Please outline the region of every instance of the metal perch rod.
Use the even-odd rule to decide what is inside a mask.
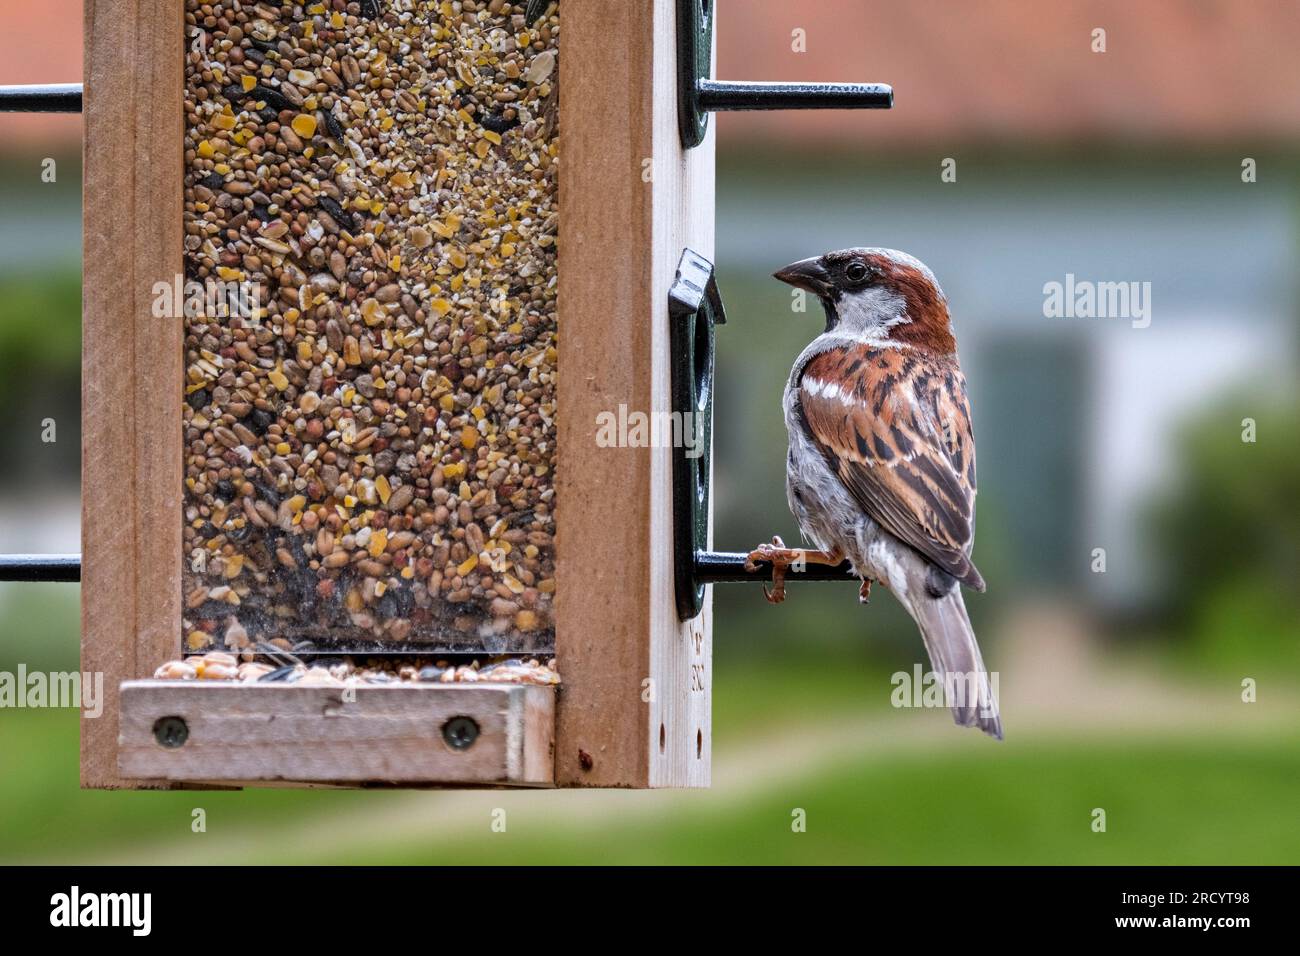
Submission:
[[[780,83],[700,79],[697,84],[697,102],[700,109],[710,111],[775,110],[786,109],[890,109],[893,101],[893,91],[890,85],[874,83]]]
[[[752,572],[745,569],[746,554],[740,553],[701,551],[694,555],[695,580],[702,583],[738,583],[768,580],[772,571],[770,563],[760,561],[756,570]],[[835,581],[856,580],[849,563],[845,561],[834,567],[822,564],[808,564],[801,570],[791,567],[787,572],[787,581]]]
[[[43,555],[21,554],[0,554],[0,581],[39,582],[79,582],[81,575],[81,556],[77,554],[53,554]]]
[[[72,84],[18,85],[0,86],[0,112],[55,113],[78,113],[82,112],[83,84]]]

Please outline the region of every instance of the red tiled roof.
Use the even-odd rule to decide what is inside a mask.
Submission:
[[[717,76],[729,79],[888,82],[896,89],[894,110],[860,115],[829,112],[731,114],[723,117],[721,129],[730,137],[784,139],[803,144],[841,140],[857,145],[1015,140],[1067,141],[1091,138],[1211,142],[1257,137],[1286,140],[1300,134],[1300,6],[1292,0],[886,0],[821,0],[801,4],[782,0],[719,0]],[[807,53],[791,52],[791,30],[806,30]],[[1091,52],[1092,30],[1105,28],[1107,53]]]
[[[896,109],[864,115],[835,112],[730,114],[720,119],[728,137],[826,144],[842,141],[862,146],[1008,140],[1067,141],[1090,138],[1203,142],[1294,138],[1300,128],[1300,5],[1292,0],[838,0],[718,0],[718,76],[731,79],[867,80],[894,84]],[[78,81],[81,77],[82,0],[6,3],[0,33],[0,84]],[[76,116],[2,116],[0,140],[9,145],[70,144],[81,135]],[[1107,53],[1091,53],[1091,30],[1107,29]],[[807,53],[791,52],[791,30],[806,30]]]

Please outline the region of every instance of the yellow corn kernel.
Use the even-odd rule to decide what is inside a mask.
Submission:
[[[305,138],[309,139],[315,135],[317,124],[316,118],[312,115],[304,113],[296,115],[290,124],[295,132]]]
[[[369,298],[363,301],[361,308],[361,315],[366,325],[373,327],[383,322],[386,314],[384,307],[377,299]]]

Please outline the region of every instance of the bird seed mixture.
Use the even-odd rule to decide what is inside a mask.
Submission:
[[[434,661],[419,660],[399,665],[390,660],[360,662],[349,659],[318,659],[309,664],[293,657],[271,652],[269,662],[262,660],[240,660],[225,651],[211,651],[167,662],[157,668],[153,678],[165,680],[215,680],[248,683],[281,683],[309,686],[343,687],[360,685],[377,686],[398,684],[505,683],[551,686],[561,683],[553,661],[540,663],[537,659],[506,659],[481,665],[478,661],[457,665],[444,660]]]
[[[203,304],[186,307],[184,439],[184,649],[243,651],[266,644],[288,651],[547,653],[553,649],[558,47],[558,4],[496,0],[373,0],[302,3],[186,0],[184,235],[186,282],[204,288]]]

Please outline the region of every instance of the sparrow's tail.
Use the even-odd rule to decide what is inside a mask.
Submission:
[[[965,607],[960,586],[954,586],[945,594],[936,598],[924,589],[905,603],[920,628],[933,669],[942,679],[955,722],[962,726],[974,726],[1001,741],[1003,734],[997,701],[984,666],[978,645]]]

